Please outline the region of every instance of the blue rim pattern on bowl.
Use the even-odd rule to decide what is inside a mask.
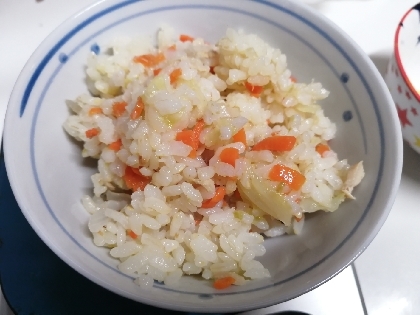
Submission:
[[[277,286],[297,278],[315,268],[334,254],[350,239],[366,216],[375,198],[382,176],[384,160],[384,140],[383,136],[384,130],[377,103],[373,94],[365,78],[357,66],[340,45],[327,34],[317,26],[303,17],[280,5],[275,4],[262,0],[253,0],[289,15],[306,24],[317,32],[336,48],[351,66],[363,84],[373,104],[380,132],[380,151],[381,151],[379,164],[378,177],[374,187],[372,195],[361,217],[354,228],[350,232],[347,236],[338,246],[322,259],[308,268],[283,280],[267,286],[235,292],[214,293],[211,295],[229,295],[262,290],[270,287]],[[367,152],[366,138],[361,118],[356,104],[346,85],[349,79],[348,75],[344,73],[340,73],[335,69],[332,66],[324,56],[306,41],[286,27],[256,14],[237,9],[222,6],[202,5],[168,6],[144,11],[131,15],[111,24],[87,38],[74,48],[70,53],[64,56],[69,59],[75,52],[103,31],[130,19],[160,11],[171,10],[200,8],[201,9],[213,9],[229,11],[253,17],[259,19],[293,35],[320,57],[342,83],[351,101],[359,123],[363,137],[366,154]],[[37,102],[31,128],[30,154],[33,173],[38,190],[41,197],[50,214],[67,236],[82,250],[97,261],[108,268],[122,275],[132,279],[132,277],[121,272],[116,268],[105,263],[95,256],[85,248],[69,233],[58,219],[50,206],[41,186],[37,172],[35,161],[35,147],[34,142],[35,132],[35,128],[38,116],[43,100],[48,89],[55,77],[62,68],[65,61],[62,60],[49,78]],[[122,2],[98,12],[75,27],[55,44],[45,56],[33,73],[27,85],[21,102],[20,113],[20,117],[23,115],[32,90],[38,78],[47,64],[58,53],[60,48],[73,36],[79,31],[87,25],[113,11],[134,3],[138,2],[138,0],[131,0]],[[165,287],[163,284],[155,283],[154,286],[158,288],[179,293],[201,296],[196,292],[181,291],[171,288]],[[343,81],[343,75],[347,76]]]

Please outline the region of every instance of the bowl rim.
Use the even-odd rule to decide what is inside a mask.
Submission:
[[[375,229],[372,229],[368,234],[367,232],[367,237],[360,241],[361,245],[358,249],[357,253],[353,254],[351,259],[343,264],[344,260],[336,265],[341,267],[335,272],[331,272],[329,276],[322,281],[315,285],[305,290],[298,290],[303,294],[310,291],[324,283],[336,275],[354,261],[363,251],[374,238],[385,221],[388,213],[391,209],[390,203],[392,203],[395,196],[396,189],[394,185],[392,190],[390,189],[391,194],[389,194],[393,197],[387,200],[388,211],[382,215],[377,225],[375,225]],[[377,72],[373,73],[378,77],[379,73],[376,68],[372,66],[373,65],[370,60],[364,53],[358,45],[345,33],[334,24],[319,13],[311,8],[305,6],[305,10],[309,11],[313,15],[317,16],[317,21],[322,22],[322,26],[327,28],[328,30],[331,28],[344,39],[360,53],[362,53],[360,61],[366,62],[371,65],[370,69]],[[111,4],[117,1],[108,0],[110,1],[104,0],[106,1],[100,1],[88,7],[84,10],[75,15],[71,16],[68,20],[64,21],[57,29],[57,32],[50,34],[49,38],[54,35],[61,34],[60,31],[61,30],[60,26],[66,24],[76,16],[86,11],[91,7],[93,7],[101,3],[106,3]],[[81,272],[80,268],[75,267],[75,263],[63,258],[62,257],[62,253],[56,249],[52,250],[69,265],[75,269],[86,277],[93,281],[97,283],[97,278],[87,276],[85,272]],[[291,3],[298,7],[304,7],[304,5],[297,3],[297,4],[290,0],[285,0],[285,3]],[[274,4],[269,1],[255,1],[260,2],[264,4]],[[128,296],[116,290],[111,290],[120,294],[127,297]],[[398,165],[397,165],[394,171],[399,172]],[[101,284],[109,290],[111,289],[108,286]],[[32,55],[27,64],[33,59]],[[35,52],[42,46],[44,42],[38,48]],[[396,148],[402,150],[400,145],[400,147]],[[383,86],[382,82],[378,82]],[[44,243],[48,245],[48,241]],[[63,255],[65,257],[67,255]]]
[[[399,49],[400,43],[399,44],[400,31],[402,30],[404,22],[408,15],[414,10],[418,10],[420,14],[420,3],[419,3],[409,8],[400,20],[396,29],[394,37],[394,54],[397,66],[400,72],[403,79],[410,91],[414,96],[417,101],[420,102],[420,92],[415,89],[408,76],[403,65],[402,60]]]

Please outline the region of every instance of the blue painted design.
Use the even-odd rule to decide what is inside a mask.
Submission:
[[[344,49],[319,27],[301,16],[280,5],[275,4],[262,0],[253,0],[256,2],[266,5],[291,16],[302,22],[315,31],[331,44],[347,61],[364,86],[372,102],[379,128],[381,157],[379,164],[378,177],[372,194],[367,206],[364,210],[362,215],[356,225],[345,239],[331,252],[319,261],[310,267],[281,281],[263,287],[252,289],[246,289],[240,292],[220,293],[215,293],[212,295],[230,295],[262,290],[288,282],[312,270],[321,264],[337,252],[350,239],[366,216],[376,196],[382,177],[382,173],[384,165],[384,129],[378,105],[366,79]],[[292,35],[299,40],[320,57],[335,75],[340,80],[339,72],[333,68],[329,61],[323,56],[309,43],[291,30],[275,22],[268,20],[264,17],[238,9],[229,8],[221,6],[203,5],[198,5],[171,6],[164,8],[159,8],[134,14],[111,24],[91,36],[75,47],[68,56],[73,54],[88,42],[104,31],[127,20],[156,12],[185,9],[208,9],[234,12],[258,19],[274,26]],[[36,105],[35,113],[32,121],[30,145],[31,164],[36,184],[40,195],[43,201],[51,215],[66,235],[83,251],[88,255],[106,267],[126,277],[131,278],[112,266],[106,264],[91,253],[74,239],[71,234],[67,231],[58,219],[49,204],[42,189],[37,172],[35,158],[35,141],[36,123],[41,105],[47,91],[55,77],[64,65],[60,64],[52,74],[44,88]],[[61,46],[80,30],[97,19],[113,11],[139,1],[137,0],[129,0],[110,7],[94,15],[81,23],[62,38],[46,55],[42,60],[34,72],[25,90],[25,93],[21,103],[21,116],[23,113],[32,89],[42,71],[51,58]],[[367,152],[364,128],[357,105],[355,103],[353,97],[345,84],[344,87],[354,107],[365,143],[365,152]],[[154,286],[161,289],[185,294],[200,295],[196,292],[181,291],[160,285],[156,284]]]
[[[47,91],[52,82],[58,73],[62,68],[64,64],[60,64],[54,71],[51,76],[48,80],[44,89],[41,94],[36,108],[34,114],[31,127],[30,156],[31,154],[31,166],[33,170],[35,182],[42,200],[46,206],[49,212],[60,227],[71,240],[76,244],[87,254],[103,265],[109,267],[109,266],[91,254],[87,249],[80,245],[74,237],[65,228],[57,217],[49,204],[42,188],[36,168],[35,153],[35,144],[36,122],[38,117],[42,102],[45,97]],[[116,272],[128,278],[135,279],[127,275],[118,270],[119,269],[111,268]],[[72,267],[76,269],[74,265]]]
[[[65,54],[64,53],[60,53],[58,57],[61,64],[62,63],[66,63],[69,57]]]
[[[351,120],[352,120],[353,116],[352,112],[349,110],[348,110],[344,112],[342,116],[344,121],[347,122]]]
[[[100,46],[97,44],[95,43],[91,45],[90,49],[94,54],[98,55],[100,52]]]
[[[349,74],[345,73],[344,73],[340,76],[340,80],[342,83],[346,83],[348,82],[350,77],[349,78]]]
[[[412,10],[414,10],[418,11],[419,15],[419,22],[420,20],[420,4],[415,4],[417,5],[413,6]]]
[[[79,24],[56,43],[47,53],[33,73],[27,85],[22,98],[20,112],[20,116],[22,116],[26,107],[29,97],[35,84],[41,73],[45,67],[51,59],[66,42],[71,38],[78,32],[97,19],[105,15],[129,4],[134,3],[140,0],[130,0],[119,3],[104,10],[95,14]]]

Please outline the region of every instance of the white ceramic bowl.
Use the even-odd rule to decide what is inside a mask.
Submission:
[[[401,132],[394,104],[382,79],[370,60],[353,41],[330,22],[309,8],[290,0],[271,2],[265,1],[217,0],[207,3],[190,0],[156,1],[116,1],[106,0],[86,9],[68,20],[48,37],[34,53],[19,77],[10,100],[5,126],[4,147],[8,175],[16,198],[24,214],[36,232],[53,251],[67,263],[86,277],[112,291],[140,302],[171,309],[201,312],[230,312],[267,306],[296,297],[320,285],[338,273],[356,258],[370,243],[384,222],[392,205],[399,184],[402,160]],[[175,288],[156,283],[152,290],[144,290],[134,284],[133,279],[117,271],[117,262],[110,257],[105,249],[94,246],[86,226],[88,215],[79,202],[81,195],[91,192],[90,176],[94,171],[81,157],[80,148],[63,132],[62,125],[69,113],[64,101],[87,91],[84,81],[84,63],[89,52],[105,46],[113,38],[119,35],[153,34],[163,22],[172,25],[178,32],[202,37],[214,42],[223,35],[227,27],[242,28],[246,31],[256,33],[274,46],[281,47],[288,57],[289,67],[300,81],[320,80],[331,93],[330,97],[323,103],[326,113],[338,126],[337,137],[330,143],[342,159],[347,157],[351,165],[363,159],[366,172],[365,178],[355,191],[357,200],[346,202],[334,213],[318,213],[308,218],[302,235],[273,238],[266,241],[267,253],[260,259],[273,276],[269,279],[252,282],[245,286],[235,286],[223,291],[215,291],[208,282],[186,277]]]
[[[391,58],[388,67],[385,79],[393,98],[394,99],[401,125],[403,137],[413,149],[420,153],[420,73],[419,69],[420,65],[420,53],[419,24],[420,5],[419,3],[405,13],[396,29],[394,44],[394,53]]]

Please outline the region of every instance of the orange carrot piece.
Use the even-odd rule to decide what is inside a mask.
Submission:
[[[213,198],[203,201],[201,208],[212,208],[219,202],[224,198],[226,191],[224,187],[219,187],[217,188],[216,189],[215,194]]]
[[[241,128],[233,137],[233,141],[236,142],[242,142],[246,147],[246,134],[244,128]]]
[[[269,172],[268,176],[270,180],[275,181],[282,182],[286,184],[293,190],[299,190],[305,182],[306,178],[302,174],[297,171],[286,166],[281,164],[277,164],[273,166]]]
[[[192,149],[189,155],[190,158],[194,158],[197,156],[197,152],[196,152],[199,146],[199,136],[201,132],[204,128],[205,124],[203,120],[199,120],[193,128],[192,130],[188,130],[188,129],[178,132],[175,139],[177,141],[181,141],[185,144],[190,146]]]
[[[252,96],[258,97],[263,91],[263,86],[259,86],[255,85],[252,84],[247,81],[246,80],[245,85],[246,89],[250,92]]]
[[[89,111],[89,116],[93,116],[98,114],[102,114],[103,112],[101,108],[99,107],[92,107]]]
[[[168,51],[175,51],[176,49],[176,45],[174,44],[172,45],[169,47],[168,46]]]
[[[229,276],[221,278],[215,280],[213,284],[214,288],[220,290],[226,289],[235,283],[235,279],[233,277]]]
[[[178,132],[175,139],[176,141],[180,141],[187,145],[191,147],[192,149],[189,154],[188,157],[192,158],[196,158],[197,154],[196,149],[197,151],[198,145],[197,146],[196,143],[193,130],[185,130]]]
[[[197,142],[197,146],[198,148],[199,141],[199,137],[201,133],[205,126],[205,124],[203,120],[201,119],[197,121],[195,126],[193,128],[194,138]]]
[[[138,119],[141,115],[143,111],[144,107],[144,105],[143,101],[141,97],[138,97],[136,104],[132,111],[130,115],[130,119],[133,120]]]
[[[170,74],[170,82],[171,84],[175,83],[182,74],[182,70],[178,68],[174,69]]]
[[[179,39],[181,42],[185,42],[190,41],[191,43],[194,39],[193,37],[183,34],[181,34],[179,38]]]
[[[131,230],[127,230],[127,234],[132,238],[135,239],[139,236]]]
[[[239,150],[235,148],[229,147],[222,150],[219,157],[221,162],[227,163],[235,167],[235,163],[236,161],[239,157]]]
[[[193,130],[184,130],[179,132],[178,132],[175,139],[177,141],[181,141],[185,144],[194,148],[194,134]]]
[[[160,68],[156,69],[153,70],[154,76],[156,76],[160,73],[162,69]]]
[[[122,143],[121,139],[116,140],[118,141],[113,142],[108,145],[108,148],[114,151],[119,151],[122,145]]]
[[[155,55],[151,54],[147,54],[138,56],[136,56],[133,58],[133,62],[142,64],[146,67],[153,67],[165,60],[165,57],[163,53],[159,53]]]
[[[254,151],[266,150],[275,151],[288,151],[292,150],[296,142],[296,137],[292,136],[273,136],[266,138],[254,145],[252,149]]]
[[[292,82],[296,83],[297,81],[296,76],[295,78],[292,74],[290,77],[290,78]]]
[[[85,133],[86,137],[90,139],[98,135],[100,131],[98,128],[92,128],[88,130]]]
[[[318,153],[322,156],[324,152],[330,151],[330,147],[326,144],[323,144],[321,143],[317,145],[315,149]]]
[[[193,132],[193,150],[190,152],[189,157],[192,158],[196,158],[197,154],[197,150],[200,144],[200,142],[199,137],[201,133],[205,126],[205,124],[203,120],[201,119],[199,120],[198,120],[192,130]]]
[[[195,159],[197,156],[197,151],[196,149],[192,149],[188,156],[190,158]]]
[[[113,115],[116,117],[119,117],[124,114],[127,104],[126,102],[122,101],[120,102],[115,102],[112,106]]]
[[[141,174],[137,169],[127,166],[124,173],[123,178],[128,188],[134,191],[139,190],[139,189],[143,191],[146,185],[150,183],[151,179],[150,177],[147,177]]]

